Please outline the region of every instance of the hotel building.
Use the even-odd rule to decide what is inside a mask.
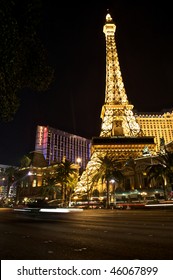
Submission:
[[[89,160],[90,156],[90,145],[91,141],[85,138],[72,134],[53,128],[49,126],[42,126],[38,125],[37,128],[36,134],[35,151],[37,151],[42,152],[48,164],[49,165],[57,162],[61,162],[64,156],[65,158],[74,163],[79,163],[82,169],[85,169],[86,165]],[[80,163],[77,161],[80,160]]]
[[[140,126],[142,131],[145,136],[155,136],[156,150],[158,153],[160,150],[161,145],[163,144],[167,145],[173,141],[173,110],[163,111],[159,113],[136,113],[135,117]],[[163,143],[161,143],[161,139],[163,139]]]

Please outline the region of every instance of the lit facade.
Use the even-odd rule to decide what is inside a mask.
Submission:
[[[48,164],[51,164],[62,161],[64,157],[70,161],[74,163],[77,163],[79,158],[80,159],[80,163],[79,163],[82,169],[84,169],[90,157],[90,143],[91,141],[85,138],[56,129],[53,128],[49,126],[40,126],[38,125],[37,127],[35,147],[35,151],[37,151],[41,152],[44,156]]]
[[[136,113],[136,118],[145,136],[153,136],[155,137],[156,149],[157,153],[160,149],[161,144],[161,139],[164,139],[164,144],[166,145],[172,142],[173,138],[173,111],[169,111],[171,112],[155,113]]]

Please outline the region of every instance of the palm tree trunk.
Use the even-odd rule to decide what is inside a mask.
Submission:
[[[106,183],[107,194],[106,201],[106,208],[109,209],[110,207],[110,200],[109,187],[109,180],[107,180]]]
[[[64,192],[63,203],[65,207],[67,203],[67,186],[65,182],[63,190]]]
[[[65,186],[63,182],[62,187],[62,196],[61,194],[62,198],[62,203],[64,207],[65,199]]]

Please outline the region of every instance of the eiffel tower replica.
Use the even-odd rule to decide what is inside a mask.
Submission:
[[[118,160],[125,161],[131,157],[136,158],[142,157],[143,152],[146,148],[151,152],[149,153],[155,155],[155,146],[154,137],[144,136],[142,131],[133,113],[133,105],[129,103],[126,93],[120,69],[115,39],[116,26],[112,19],[111,15],[108,13],[106,16],[106,21],[103,30],[106,41],[106,77],[105,100],[103,107],[102,105],[101,116],[102,122],[100,136],[92,138],[91,147],[91,158],[87,165],[85,170],[82,174],[76,188],[75,193],[86,193],[90,188],[93,176],[97,173],[100,165],[99,156],[103,157],[108,154],[110,154]]]

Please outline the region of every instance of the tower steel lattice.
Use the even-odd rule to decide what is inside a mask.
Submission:
[[[133,114],[133,105],[129,104],[124,85],[122,77],[119,63],[117,50],[115,40],[115,36],[116,26],[114,23],[110,14],[106,14],[106,22],[103,28],[103,31],[105,35],[106,43],[106,79],[105,100],[105,104],[103,105],[101,114],[102,122],[101,131],[100,136],[106,137],[117,136],[138,136],[142,134],[140,127],[135,118]]]
[[[100,136],[94,141],[93,139],[93,148],[91,145],[91,157],[86,167],[86,170],[82,174],[75,191],[76,193],[87,192],[91,189],[92,181],[93,176],[97,173],[100,165],[99,157],[105,155],[109,152],[114,154],[116,158],[127,158],[132,150],[136,151],[136,155],[142,150],[147,142],[153,148],[153,142],[146,139],[143,142],[143,134],[139,125],[133,113],[133,105],[129,103],[126,93],[121,73],[115,39],[116,26],[109,12],[106,16],[106,21],[103,27],[103,31],[105,35],[106,43],[106,74],[105,97],[105,104],[102,106],[101,115],[102,122]],[[121,138],[126,140],[124,142],[119,144],[119,139],[121,142]],[[135,142],[137,138],[141,141]]]

